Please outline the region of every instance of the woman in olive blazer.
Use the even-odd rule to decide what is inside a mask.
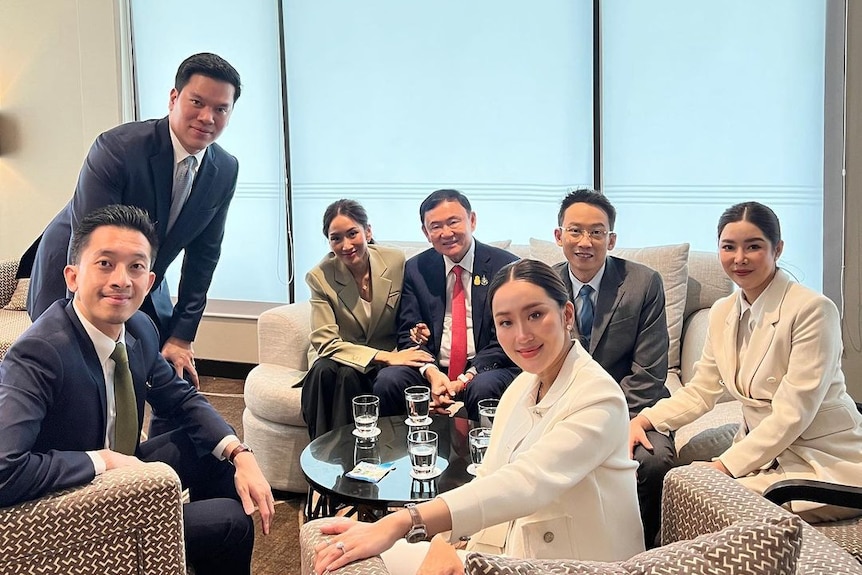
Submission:
[[[328,206],[323,219],[323,230],[330,243],[331,252],[305,276],[311,292],[311,343],[317,355],[302,383],[302,410],[312,439],[336,427],[352,422],[352,400],[355,396],[371,392],[374,376],[381,365],[420,365],[433,359],[426,353],[413,348],[396,353],[396,314],[401,295],[405,258],[402,250],[373,245],[372,233],[365,210],[354,200],[340,200]]]
[[[725,271],[741,289],[712,305],[707,339],[692,380],[672,396],[641,412],[632,422],[632,442],[644,443],[640,429],[675,430],[710,410],[725,391],[742,404],[743,421],[731,447],[710,464],[759,493],[778,480],[793,478],[811,479],[862,486],[862,417],[847,392],[841,367],[842,335],[838,311],[832,300],[793,281],[788,274],[776,266],[783,247],[777,217],[768,207],[752,202],[735,205],[724,213],[719,225],[719,255]],[[860,512],[799,501],[791,509],[810,521],[820,521],[856,515]]]

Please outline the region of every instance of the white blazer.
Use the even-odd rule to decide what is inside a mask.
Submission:
[[[696,364],[693,379],[670,397],[641,412],[658,430],[664,432],[680,428],[711,409],[724,390],[742,404],[744,420],[732,446],[718,458],[731,473],[749,487],[759,492],[778,480],[789,478],[815,479],[858,486],[862,485],[862,419],[846,389],[841,365],[842,337],[838,311],[831,300],[791,280],[787,273],[779,269],[771,283],[762,294],[764,309],[762,320],[752,331],[745,357],[739,357],[737,345],[741,291],[716,302],[710,310],[708,334],[701,359]]]
[[[628,411],[625,398],[618,384],[575,342],[553,384],[537,406],[538,376],[527,373],[520,374],[503,394],[493,426],[490,444],[477,478],[464,486],[440,495],[450,507],[453,526],[452,537],[472,536],[467,550],[500,553],[525,558],[564,558],[603,561],[623,560],[643,551],[643,536],[636,490],[636,464],[628,455]]]

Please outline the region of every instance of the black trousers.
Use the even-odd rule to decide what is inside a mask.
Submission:
[[[190,503],[184,505],[183,518],[187,561],[193,566],[197,575],[242,575],[251,573],[251,559],[254,543],[254,525],[251,517],[245,514],[234,484],[234,468],[226,461],[220,461],[211,454],[200,456],[186,433],[180,429],[154,437],[140,444],[138,455],[141,460],[150,462],[159,461],[170,465],[177,473],[184,487],[189,489]]]
[[[337,362],[329,358],[318,358],[311,367],[302,382],[301,404],[303,417],[308,427],[309,435],[312,440],[331,430],[344,425],[353,424],[352,401],[355,396],[372,393],[373,383],[379,368],[374,366],[365,374],[354,368]]]
[[[644,529],[645,546],[647,550],[657,546],[661,523],[661,505],[663,485],[663,481],[666,474],[676,464],[676,452],[673,438],[654,430],[647,431],[647,437],[653,446],[652,453],[640,444],[634,449],[634,458],[639,464],[637,471],[637,488],[641,517]]]

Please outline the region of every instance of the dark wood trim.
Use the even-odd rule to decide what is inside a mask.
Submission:
[[[196,366],[199,376],[205,376],[220,377],[232,379],[238,379],[245,380],[249,372],[257,365],[255,364],[203,359],[196,359]]]

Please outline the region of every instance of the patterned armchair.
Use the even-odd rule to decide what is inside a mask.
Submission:
[[[137,574],[181,575],[186,572],[185,563],[180,484],[178,478],[171,468],[159,462],[142,466],[108,471],[88,485],[62,491],[34,500],[0,510],[0,575],[58,573],[66,575]]]
[[[656,573],[684,575],[689,573],[783,575],[788,573],[826,575],[862,575],[862,566],[849,554],[831,540],[797,517],[745,488],[733,479],[707,466],[691,465],[672,469],[666,477],[663,498],[662,547],[639,554],[627,561],[612,563],[564,560],[525,560],[470,554],[466,570],[468,575],[492,573],[496,575],[589,574],[639,574]],[[320,525],[333,519],[320,519],[303,525],[300,536],[303,575],[311,574],[314,545],[329,538],[320,534]],[[381,559],[374,557],[339,569],[339,575],[384,575],[388,573]]]
[[[0,361],[14,341],[31,324],[26,309],[26,302],[28,279],[16,279],[19,260],[0,261]]]

